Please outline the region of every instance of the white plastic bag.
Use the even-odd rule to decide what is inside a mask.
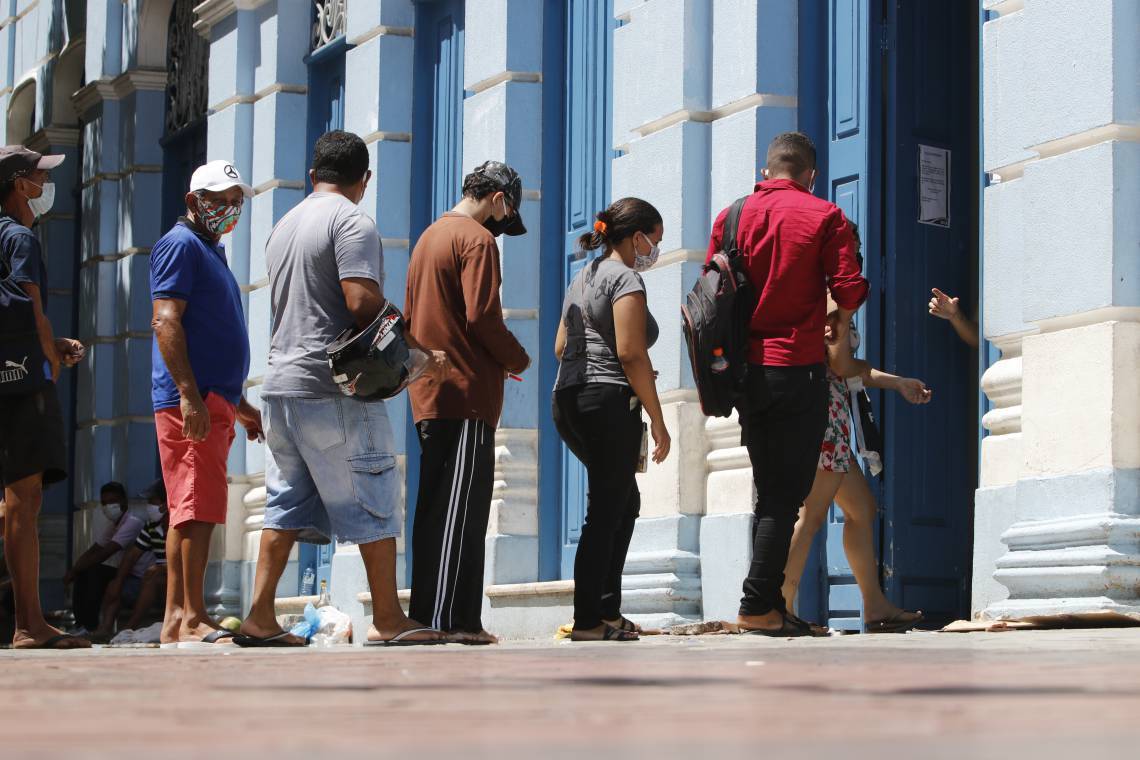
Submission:
[[[316,608],[319,619],[319,627],[314,637],[314,643],[320,635],[320,645],[349,644],[351,636],[351,620],[350,616],[342,612],[332,605]]]

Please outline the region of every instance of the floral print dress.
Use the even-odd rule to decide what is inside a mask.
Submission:
[[[852,440],[851,432],[852,428],[849,390],[847,381],[833,372],[829,367],[827,373],[829,388],[828,423],[825,431],[818,463],[818,469],[831,472],[846,473],[850,471],[853,459],[851,444]],[[853,351],[859,347],[859,334],[853,326],[850,332]]]

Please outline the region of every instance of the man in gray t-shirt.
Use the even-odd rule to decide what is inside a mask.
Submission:
[[[402,526],[401,496],[402,480],[395,458],[393,434],[384,401],[364,401],[342,394],[332,378],[325,349],[346,327],[365,328],[374,321],[385,304],[380,239],[374,221],[357,207],[371,177],[367,148],[357,135],[335,130],[317,140],[310,177],[315,191],[277,222],[265,248],[271,296],[271,345],[263,390],[263,421],[270,456],[265,460],[267,501],[251,610],[234,642],[242,646],[304,646],[306,641],[280,629],[273,606],[277,587],[295,542],[358,544],[372,592],[373,626],[367,636],[369,643],[440,644],[443,635],[406,618],[399,604],[395,583],[396,541]]]
[[[329,371],[326,349],[341,331],[353,325],[355,320],[348,308],[341,282],[353,277],[375,282],[383,292],[384,278],[381,243],[374,221],[346,196],[332,192],[313,192],[279,221],[267,242],[265,255],[270,281],[272,303],[271,338],[268,366],[262,396],[336,397],[341,394]]]
[[[613,311],[613,304],[624,296],[647,290],[640,275],[620,262],[605,258],[585,265],[569,286],[563,307],[562,318],[566,328],[566,344],[562,355],[554,390],[590,383],[604,383],[630,385],[618,356]],[[658,338],[659,328],[651,313],[647,315],[647,347],[652,347]]]

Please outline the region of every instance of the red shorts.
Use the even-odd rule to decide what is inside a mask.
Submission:
[[[192,521],[225,524],[228,498],[227,475],[227,459],[235,434],[236,407],[224,398],[214,393],[208,393],[204,400],[210,415],[210,432],[205,440],[196,443],[182,436],[183,420],[179,407],[163,409],[155,412],[156,432],[163,477],[167,491],[171,528]]]

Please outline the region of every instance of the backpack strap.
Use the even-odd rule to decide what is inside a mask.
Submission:
[[[749,196],[738,198],[729,208],[725,222],[722,239],[721,250],[730,257],[739,254],[739,246],[737,241],[739,222],[743,208]]]

